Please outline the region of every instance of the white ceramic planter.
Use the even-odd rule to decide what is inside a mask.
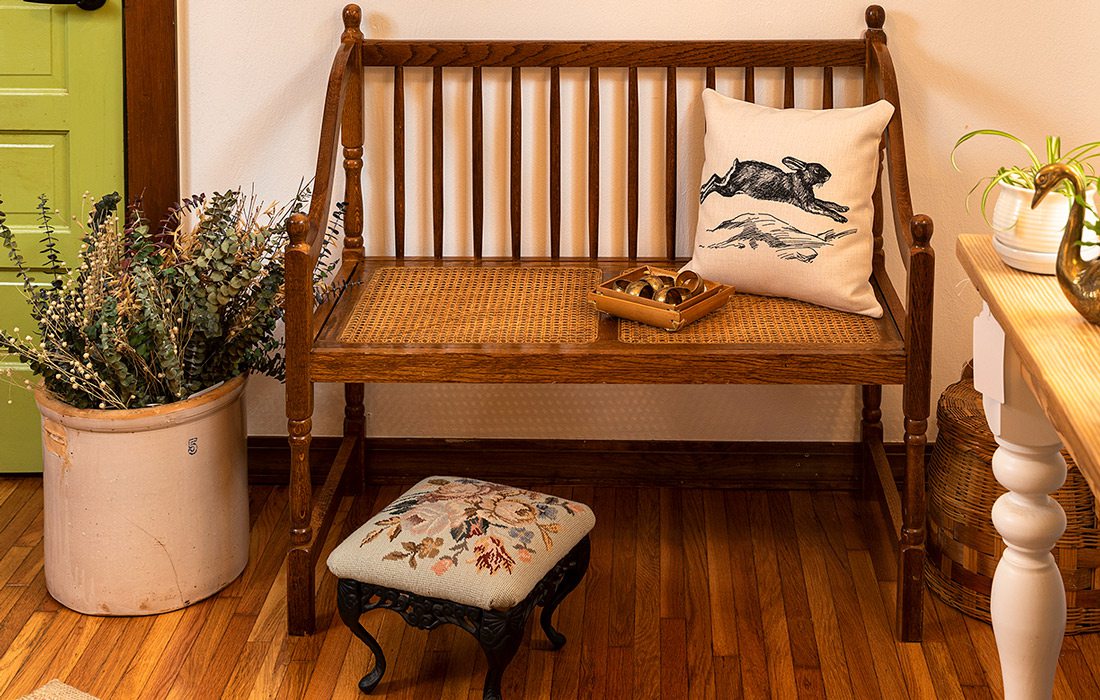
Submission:
[[[999,182],[997,199],[992,213],[993,243],[999,255],[1009,266],[1026,271],[1043,274],[1054,274],[1058,247],[1063,235],[1070,208],[1070,200],[1063,196],[1053,194],[1044,199],[1036,209],[1030,208],[1034,191]],[[1086,215],[1086,222],[1096,223],[1096,217],[1090,210]],[[1094,201],[1096,189],[1090,189],[1086,195],[1088,201]]]
[[[239,377],[192,398],[169,405],[132,410],[76,410],[40,390],[36,397],[42,417],[44,465],[44,540],[46,584],[52,597],[77,612],[104,615],[146,615],[178,609],[218,592],[241,574],[247,562],[249,545],[246,458],[246,425],[243,397],[245,378]]]

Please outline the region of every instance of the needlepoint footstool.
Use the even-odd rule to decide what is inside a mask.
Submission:
[[[542,606],[541,625],[555,650],[567,641],[550,623],[554,610],[583,578],[589,563],[589,533],[596,521],[592,510],[584,504],[533,491],[468,478],[432,477],[425,479],[384,508],[334,549],[326,564],[338,579],[338,608],[343,622],[373,651],[375,665],[359,682],[360,690],[369,694],[381,680],[387,666],[381,647],[359,622],[362,614],[377,607],[398,612],[409,625],[430,630],[444,623],[455,624],[477,638],[489,661],[483,694],[484,700],[499,700],[502,675],[520,645],[529,615],[535,606]]]

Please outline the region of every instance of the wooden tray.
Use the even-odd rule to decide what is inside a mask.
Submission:
[[[705,291],[693,296],[686,301],[676,305],[660,303],[646,298],[633,296],[613,289],[613,284],[620,279],[633,281],[652,274],[676,277],[676,271],[646,265],[628,270],[602,283],[588,293],[587,299],[598,310],[620,318],[633,320],[670,331],[677,331],[709,313],[722,307],[734,292],[733,287],[703,279]]]

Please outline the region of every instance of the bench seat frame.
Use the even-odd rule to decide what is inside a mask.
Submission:
[[[934,260],[931,219],[912,213],[897,83],[884,32],[885,13],[879,6],[869,6],[862,40],[612,42],[518,41],[373,41],[362,37],[360,7],[350,4],[343,12],[344,29],[328,81],[313,197],[309,212],[291,217],[286,262],[287,414],[291,459],[288,573],[288,632],[309,635],[315,628],[315,570],[343,487],[367,479],[364,383],[405,382],[767,384],[845,384],[862,386],[861,436],[865,492],[877,494],[898,543],[897,636],[904,641],[921,640],[925,521],[924,472],[930,385]],[[806,344],[636,345],[617,342],[615,321],[601,317],[598,341],[583,345],[359,345],[340,342],[339,334],[362,286],[376,268],[385,265],[593,265],[610,272],[651,261],[638,257],[638,67],[665,67],[668,78],[666,131],[666,251],[671,262],[676,252],[676,68],[706,68],[707,85],[714,86],[715,67],[745,68],[745,99],[753,101],[755,68],[784,68],[784,107],[794,107],[794,69],[823,70],[822,108],[831,108],[834,66],[862,68],[864,104],[885,98],[896,107],[880,150],[889,184],[880,180],[874,194],[873,284],[886,313],[879,323],[881,341],[871,345]],[[599,90],[589,90],[589,258],[561,259],[561,161],[559,68],[587,67],[596,86],[600,67],[628,68],[628,258],[614,259],[599,256]],[[394,258],[366,258],[363,241],[364,67],[392,67],[394,79]],[[442,68],[468,67],[473,71],[472,172],[473,259],[444,256],[443,189]],[[481,68],[506,67],[512,70],[510,201],[512,257],[502,260],[482,257],[483,207]],[[404,125],[403,68],[430,67],[433,72],[432,125],[433,257],[418,259],[404,256]],[[523,256],[521,161],[521,68],[550,68],[550,259]],[[314,386],[319,381],[345,384],[344,438],[322,486],[312,487],[310,460]],[[317,303],[312,278],[327,227],[338,155],[346,176],[344,246],[336,280],[338,292]],[[881,386],[902,384],[906,462],[903,488],[896,485],[883,446]],[[906,277],[904,305],[886,273],[882,223],[890,212]],[[662,372],[651,371],[657,354]]]

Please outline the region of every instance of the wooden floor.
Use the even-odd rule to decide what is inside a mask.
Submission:
[[[1001,697],[998,665],[991,630],[929,598],[924,644],[897,644],[891,635],[894,563],[878,512],[845,493],[711,491],[667,489],[549,487],[544,490],[592,504],[599,521],[592,536],[593,560],[586,579],[560,609],[557,625],[570,640],[561,651],[551,652],[537,625],[505,675],[505,698],[982,698]],[[281,561],[287,545],[287,490],[258,486],[251,490],[252,539],[249,566],[241,578],[214,598],[170,614],[141,618],[97,618],[70,613],[51,599],[44,586],[40,479],[0,479],[0,698],[16,698],[55,677],[101,698],[354,698],[370,657],[334,616],[334,579],[320,574],[320,632],[310,638],[287,638],[285,631],[285,570]],[[479,698],[485,664],[473,639],[449,626],[429,633],[407,628],[396,614],[376,610],[364,618],[390,656],[390,668],[373,698]],[[1068,637],[1063,647],[1055,697],[1100,699],[1100,636]],[[373,509],[400,493],[396,486],[367,491],[360,506]],[[343,501],[334,537],[348,533],[351,498]]]

